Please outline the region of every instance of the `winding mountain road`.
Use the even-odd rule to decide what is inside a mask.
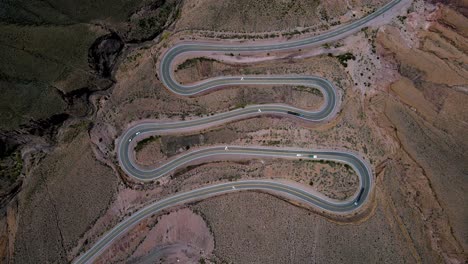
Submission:
[[[334,213],[350,213],[366,203],[373,186],[371,166],[358,155],[349,151],[269,148],[265,147],[217,146],[204,148],[175,157],[159,167],[149,169],[138,166],[135,162],[133,147],[137,141],[154,134],[169,134],[192,131],[258,115],[277,115],[303,119],[312,123],[331,119],[337,111],[339,99],[336,88],[328,81],[320,77],[308,76],[235,76],[214,78],[190,85],[182,85],[175,80],[173,74],[175,59],[182,54],[192,52],[231,53],[275,51],[293,49],[314,45],[318,45],[344,37],[360,29],[398,4],[402,0],[393,0],[373,13],[363,18],[320,35],[295,41],[266,45],[227,45],[208,43],[180,43],[168,50],[162,57],[159,67],[159,75],[163,84],[174,93],[186,96],[191,96],[226,86],[241,85],[298,85],[318,88],[324,96],[324,105],[317,111],[307,111],[283,104],[272,104],[252,105],[231,111],[193,120],[177,122],[149,122],[136,125],[125,131],[118,141],[117,150],[120,166],[130,176],[142,181],[151,181],[168,174],[178,168],[208,160],[222,160],[234,158],[252,158],[256,157],[337,161],[347,164],[355,170],[360,180],[358,190],[353,197],[344,201],[332,200],[311,190],[307,187],[286,181],[266,180],[246,180],[218,184],[204,187],[174,195],[146,206],[121,222],[102,237],[86,252],[75,259],[74,263],[90,263],[123,234],[147,217],[173,206],[231,192],[246,190],[260,190],[283,196]]]

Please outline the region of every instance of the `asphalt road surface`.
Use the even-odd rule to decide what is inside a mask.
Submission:
[[[217,184],[174,195],[146,206],[121,222],[102,237],[87,251],[76,259],[73,263],[90,263],[114,241],[144,219],[164,209],[177,205],[235,191],[255,190],[268,192],[286,197],[334,213],[348,213],[354,211],[367,201],[373,186],[371,167],[358,155],[347,151],[269,148],[262,147],[217,146],[189,152],[172,159],[158,168],[146,169],[135,164],[133,147],[136,141],[154,134],[158,134],[191,131],[257,115],[280,115],[315,122],[330,119],[337,110],[338,104],[336,88],[328,81],[320,77],[302,76],[235,76],[214,78],[191,85],[181,85],[174,80],[173,73],[174,59],[181,54],[189,52],[237,53],[286,50],[321,44],[338,39],[357,31],[398,4],[402,0],[393,0],[375,12],[363,18],[320,35],[294,41],[268,45],[225,45],[209,43],[183,43],[176,45],[165,53],[159,65],[159,76],[165,86],[176,94],[190,96],[226,86],[239,85],[299,85],[317,87],[324,94],[325,104],[317,111],[306,111],[283,104],[275,104],[253,105],[227,112],[199,119],[179,122],[154,122],[142,123],[130,128],[121,136],[117,149],[120,166],[130,176],[143,181],[152,181],[182,167],[208,160],[236,158],[276,158],[338,161],[350,165],[356,172],[360,181],[358,190],[353,197],[344,201],[338,201],[327,198],[303,186],[285,181],[265,180],[247,180]]]

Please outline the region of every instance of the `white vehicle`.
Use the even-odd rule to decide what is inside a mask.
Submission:
[[[244,77],[241,77],[241,81],[244,80]]]
[[[232,186],[232,189],[235,190],[236,189],[235,186]]]
[[[132,138],[130,138],[129,141],[130,143],[132,140]]]
[[[225,148],[226,152],[228,149],[227,145]]]
[[[304,155],[300,154],[296,154],[297,157],[302,157]]]
[[[261,112],[261,109],[258,109],[258,112]]]
[[[354,203],[355,206],[357,206],[361,198],[364,191],[364,187],[363,189],[362,187]]]
[[[313,158],[316,159],[317,159],[317,155],[313,155]]]
[[[142,132],[136,132],[136,135],[138,135]]]

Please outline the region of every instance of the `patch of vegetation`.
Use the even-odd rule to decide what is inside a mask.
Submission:
[[[324,20],[328,22],[329,20],[329,16],[326,10],[327,9],[321,8],[319,12],[321,17],[321,20]]]
[[[292,89],[296,91],[306,92],[310,93],[316,96],[323,97],[323,96],[322,92],[318,89],[314,87],[302,86],[297,86]]]
[[[361,31],[362,33],[363,31],[366,36],[367,37],[369,27],[363,27],[362,29],[361,27]]]
[[[407,18],[407,16],[397,16],[397,18],[403,25],[404,22]]]
[[[281,141],[279,140],[270,140],[266,142],[266,145],[271,146],[276,146],[280,145]]]
[[[348,171],[352,170],[352,167],[348,164],[344,164],[345,169]]]
[[[239,0],[235,1],[226,1],[222,4],[213,5],[203,8],[195,8],[199,13],[200,18],[195,21],[192,20],[184,21],[183,17],[181,22],[185,22],[184,27],[221,32],[246,32],[244,33],[271,32],[277,29],[281,31],[290,29],[297,25],[308,26],[313,25],[318,22],[315,14],[320,4],[320,0],[288,1],[279,1],[259,0],[255,1],[249,0]],[[264,35],[270,35],[275,33],[269,33]],[[260,12],[256,11],[263,10]]]
[[[115,31],[126,41],[145,38],[161,32],[177,6],[179,0],[157,0],[153,1],[141,0],[22,0],[12,1],[0,1],[0,47],[0,120],[0,128],[9,129],[16,129],[30,121],[43,119],[66,112],[68,108],[62,95],[84,88],[97,89],[108,86],[89,65],[88,51],[92,44],[100,37],[110,32],[91,25],[104,20],[105,27]],[[141,24],[144,30],[139,29],[138,20],[144,20]]]
[[[238,102],[235,106],[235,109],[241,108],[245,108],[248,104],[247,102],[241,101],[242,102]]]
[[[140,141],[139,141],[135,147],[135,151],[141,151],[144,147],[153,142],[158,141],[160,140],[161,136],[157,135],[158,136],[151,136]]]
[[[314,163],[325,164],[329,165],[331,168],[334,168],[338,166],[346,166],[346,164],[329,160],[321,160],[323,159],[315,160],[309,160],[311,159],[307,160],[301,161],[302,162]]]
[[[166,31],[162,34],[161,39],[161,41],[165,41],[166,40],[170,37],[171,33],[172,32]]]
[[[91,73],[88,63],[88,49],[100,34],[90,30],[88,26],[80,24],[69,26],[34,26],[0,25],[0,61],[3,61],[0,65],[0,128],[14,129],[31,120],[44,119],[56,114],[63,113],[66,107],[61,94],[88,86],[95,76]]]
[[[344,54],[342,54],[335,56],[341,64],[345,67],[347,67],[348,66],[347,61],[350,60],[355,60],[356,58],[352,53],[348,52]],[[332,57],[334,56],[330,53],[329,52],[328,56]]]
[[[241,179],[241,175],[239,174],[230,174],[229,176],[228,174],[227,180],[231,182],[233,181],[237,181]]]
[[[139,15],[132,18],[130,22],[133,27],[129,34],[128,38],[132,40],[145,40],[152,39],[163,31],[166,25],[172,17],[173,19],[180,15],[179,10],[177,6],[178,1],[174,0],[169,0],[165,1],[158,1],[153,5],[160,5],[156,8],[152,7],[150,10],[146,10]],[[162,39],[163,40],[171,34],[168,32],[163,34]],[[175,15],[172,14],[176,11]]]
[[[72,142],[81,132],[87,131],[90,127],[92,123],[91,121],[86,120],[69,126],[64,134],[63,138],[63,142],[68,143]]]
[[[7,23],[18,24],[38,25],[42,24],[67,25],[77,23],[87,23],[94,20],[103,19],[109,20],[112,22],[123,22],[127,20],[128,15],[136,11],[140,6],[146,2],[145,0],[50,0],[46,1],[40,0],[16,0],[14,1],[2,1],[0,4],[0,20]]]
[[[130,62],[135,62],[140,58],[142,57],[142,53],[138,52],[136,54],[130,55],[127,57],[127,61]]]
[[[8,156],[0,159],[0,190],[7,188],[13,184],[18,178],[21,174],[23,167],[23,162],[20,151],[16,150]]]
[[[215,62],[216,60],[208,58],[202,57],[198,57],[200,58],[195,58],[189,59],[185,61],[177,66],[177,70],[180,70],[189,68],[196,65],[197,63],[208,62]]]
[[[59,94],[54,88],[47,84],[33,81],[11,82],[1,80],[3,76],[0,76],[0,129],[10,130],[19,128],[23,124],[31,120],[40,120],[47,119],[48,117],[62,113],[66,108],[66,104],[61,98]]]
[[[299,35],[302,33],[299,30],[295,29],[292,31],[282,33],[282,36],[289,38],[290,38],[295,35]]]
[[[73,74],[85,79],[89,78],[88,53],[88,49],[100,34],[91,30],[87,25],[79,25],[51,27],[45,26],[34,26],[1,25],[0,28],[0,59],[2,62],[0,65],[0,72],[10,79],[16,79],[52,83],[62,80],[68,75]],[[66,90],[70,90],[83,87],[73,87]]]

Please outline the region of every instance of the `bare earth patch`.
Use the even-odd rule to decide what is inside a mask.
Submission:
[[[202,212],[212,229],[215,237],[216,247],[214,251],[220,262],[237,263],[337,263],[382,262],[401,263],[414,262],[411,252],[407,249],[391,219],[387,219],[381,208],[377,209],[376,213],[364,223],[347,225],[336,224],[316,215],[266,194],[246,192],[223,196],[198,203],[193,208]]]
[[[209,229],[202,217],[186,207],[163,215],[151,217],[151,219],[145,220],[117,242],[100,257],[97,263],[108,263],[123,260],[127,263],[191,263],[198,263],[199,259],[210,258],[214,247],[214,241]]]

